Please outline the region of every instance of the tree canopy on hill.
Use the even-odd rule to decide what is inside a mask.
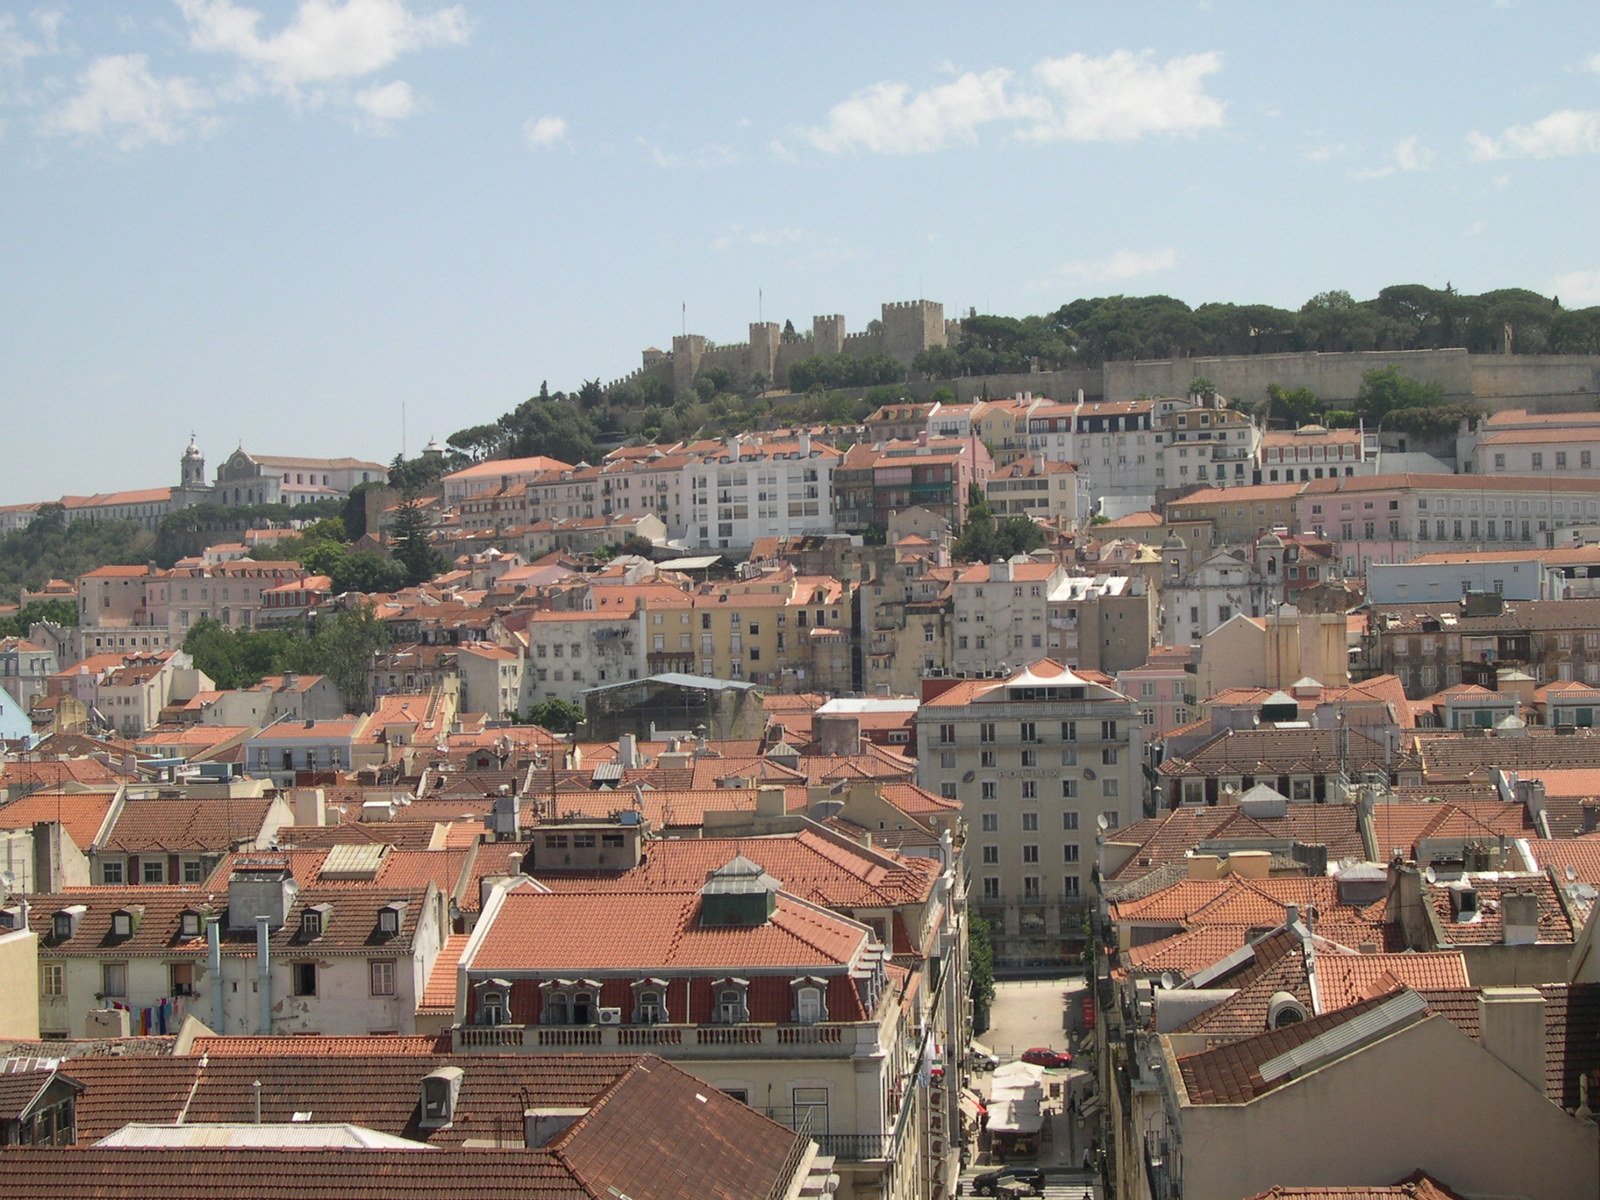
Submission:
[[[132,521],[76,522],[68,525],[61,504],[46,504],[26,527],[0,537],[0,597],[14,601],[22,587],[37,588],[51,578],[70,580],[87,571],[106,565],[129,565],[145,562],[152,558],[155,536]]]

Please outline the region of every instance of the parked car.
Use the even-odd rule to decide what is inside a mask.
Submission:
[[[1029,1187],[1035,1196],[1045,1195],[1046,1174],[1043,1168],[1028,1166],[1009,1166],[976,1176],[972,1181],[973,1193],[980,1196],[996,1196],[1002,1184],[1022,1185]]]
[[[970,1043],[969,1062],[969,1069],[975,1072],[992,1071],[999,1065],[999,1058],[993,1051],[979,1042],[974,1041]]]
[[[1026,1050],[1020,1057],[1021,1061],[1028,1064],[1055,1069],[1071,1067],[1073,1060],[1072,1054],[1068,1051],[1060,1050],[1044,1047],[1034,1047]]]

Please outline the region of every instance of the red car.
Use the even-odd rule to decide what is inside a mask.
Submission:
[[[1073,1058],[1070,1052],[1043,1047],[1034,1047],[1023,1052],[1019,1059],[1024,1063],[1047,1068],[1066,1068],[1072,1066]]]

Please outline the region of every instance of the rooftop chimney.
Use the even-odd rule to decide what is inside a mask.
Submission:
[[[1478,996],[1481,1039],[1484,1049],[1515,1071],[1542,1095],[1546,1088],[1546,1038],[1544,1000],[1539,990],[1532,987],[1509,987],[1505,988],[1482,988]]]

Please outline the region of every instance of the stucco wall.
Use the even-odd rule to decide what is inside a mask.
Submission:
[[[0,1038],[37,1040],[40,1031],[39,1014],[40,985],[38,972],[37,935],[26,929],[0,935],[0,994],[7,998],[0,1005]]]
[[[1204,1105],[1183,1108],[1182,1184],[1186,1200],[1231,1200],[1284,1186],[1388,1185],[1421,1168],[1448,1185],[1478,1195],[1542,1197],[1546,1200],[1594,1200],[1600,1193],[1595,1127],[1569,1116],[1441,1016],[1433,1016],[1245,1105]]]

